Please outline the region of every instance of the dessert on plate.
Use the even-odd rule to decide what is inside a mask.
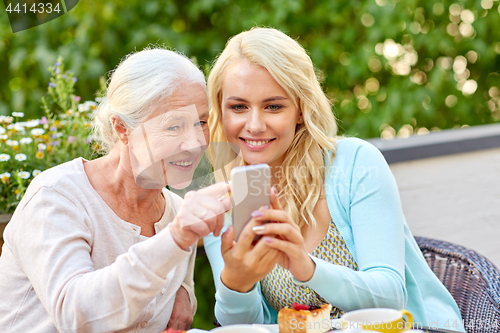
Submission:
[[[323,333],[329,331],[331,328],[330,312],[332,308],[331,304],[314,305],[316,304],[306,305],[297,303],[293,303],[292,308],[284,308],[279,311],[278,316],[279,333]]]

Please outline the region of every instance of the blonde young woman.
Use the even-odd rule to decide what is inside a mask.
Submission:
[[[309,56],[297,42],[276,29],[255,28],[231,38],[215,63],[208,79],[209,97],[212,106],[211,123],[211,142],[229,142],[240,149],[239,156],[244,164],[267,163],[272,171],[271,206],[255,211],[237,242],[233,242],[233,228],[229,227],[221,237],[205,236],[205,247],[211,263],[217,290],[215,313],[217,319],[222,325],[238,323],[275,323],[280,309],[294,303],[329,303],[333,305],[332,318],[339,317],[344,311],[372,307],[405,308],[412,311],[415,321],[424,325],[461,325],[459,310],[452,297],[428,267],[404,219],[395,181],[381,153],[371,144],[356,138],[336,138],[337,126],[327,98],[322,91]],[[213,155],[214,166],[217,171],[240,163],[236,157]],[[264,236],[256,244],[252,242],[256,234]]]

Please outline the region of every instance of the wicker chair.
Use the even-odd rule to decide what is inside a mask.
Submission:
[[[465,328],[468,333],[479,333],[500,332],[500,272],[488,259],[472,250],[451,243],[422,237],[415,238],[429,266],[439,279],[451,293],[458,305],[463,319]]]

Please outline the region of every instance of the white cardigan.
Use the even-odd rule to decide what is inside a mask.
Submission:
[[[118,332],[159,332],[165,329],[170,317],[176,292],[183,285],[190,295],[193,315],[196,309],[193,278],[196,244],[188,251],[179,248],[171,236],[168,224],[173,219],[182,199],[166,189],[163,193],[166,199],[166,209],[161,220],[155,224],[156,235],[143,241],[139,227],[120,219],[102,199],[91,185],[84,170],[82,157],[50,169],[35,177],[17,208],[4,233],[5,242],[0,259],[0,332]]]

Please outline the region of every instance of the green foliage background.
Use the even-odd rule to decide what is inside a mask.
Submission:
[[[39,118],[42,113],[40,98],[46,94],[50,75],[46,69],[62,54],[68,67],[78,77],[77,94],[84,100],[94,99],[102,75],[113,69],[126,54],[153,44],[164,44],[195,58],[200,66],[208,69],[213,59],[223,48],[229,37],[254,26],[268,26],[280,29],[299,41],[309,52],[314,63],[324,76],[323,87],[334,104],[333,111],[339,119],[342,133],[363,138],[423,133],[429,130],[492,123],[500,120],[500,80],[498,71],[500,64],[500,23],[499,4],[497,0],[443,0],[439,1],[409,0],[274,0],[268,1],[242,0],[152,0],[104,1],[82,0],[74,9],[64,16],[38,27],[12,34],[6,14],[0,14],[0,115],[16,111],[23,112],[30,118]],[[204,258],[199,258],[196,275],[199,308],[194,327],[211,328],[213,317],[213,288],[210,270]],[[398,54],[396,58],[384,56],[384,46],[387,54]]]
[[[150,1],[99,1],[85,0],[64,16],[41,26],[12,34],[5,13],[0,20],[0,114],[21,111],[36,118],[41,112],[39,100],[46,92],[47,67],[55,62],[58,55],[63,55],[70,69],[79,76],[78,92],[83,100],[91,99],[99,87],[99,77],[116,66],[124,55],[153,43],[164,44],[196,58],[199,64],[207,67],[224,46],[228,37],[255,26],[271,26],[282,30],[298,40],[309,52],[316,66],[324,75],[324,88],[334,103],[334,108],[343,132],[364,138],[380,136],[382,124],[390,125],[397,131],[405,125],[410,125],[414,131],[421,127],[441,129],[494,122],[500,120],[498,100],[500,54],[500,17],[497,1],[487,0],[466,1],[380,0],[312,0],[232,1],[228,0]],[[418,55],[418,61],[412,66],[410,75],[395,75],[387,59],[376,53],[376,45],[389,39],[404,46],[411,45]],[[453,68],[444,69],[438,65],[440,56],[454,61],[458,55],[467,59],[468,78],[477,82],[477,89],[473,95],[466,96],[458,89]],[[462,11],[467,10],[473,14],[473,35],[463,37],[458,31],[467,20]],[[380,87],[377,91],[367,91],[367,80],[374,78]],[[427,80],[418,85],[413,79],[416,72],[421,79],[423,72]],[[477,56],[470,56],[469,51],[474,51]]]

